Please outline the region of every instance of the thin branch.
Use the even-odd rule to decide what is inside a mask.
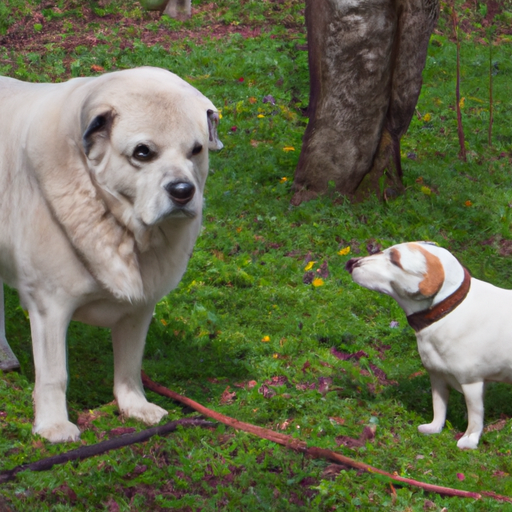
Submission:
[[[462,161],[466,162],[467,159],[466,154],[465,139],[462,121],[460,91],[460,43],[459,34],[458,19],[455,7],[454,1],[452,0],[451,11],[451,15],[453,26],[454,35],[456,40],[456,109],[457,119],[458,135],[460,148],[459,157]]]
[[[420,488],[426,491],[443,495],[479,499],[485,496],[501,501],[512,503],[512,498],[496,494],[492,492],[483,492],[479,493],[455,489],[426,483],[392,474],[367,464],[350,458],[330,450],[316,447],[308,447],[306,442],[300,440],[287,435],[237,420],[211,410],[192,400],[176,393],[163,386],[152,381],[142,371],[142,382],[147,389],[177,401],[199,412],[204,416],[209,417],[234,428],[253,434],[261,438],[269,440],[315,458],[322,458],[373,474],[378,474],[398,483]]]
[[[66,463],[72,461],[85,459],[133,444],[143,442],[155,435],[165,435],[176,430],[178,426],[190,426],[201,427],[212,426],[211,422],[195,418],[190,418],[169,422],[163,425],[144,430],[133,434],[127,434],[105,441],[96,444],[85,446],[54,456],[49,457],[30,463],[20,465],[10,470],[0,472],[0,484],[14,479],[18,473],[28,470],[35,471],[42,471],[51,469],[54,465]]]

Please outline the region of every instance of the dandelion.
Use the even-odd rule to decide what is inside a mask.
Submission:
[[[295,148],[291,146],[285,146],[283,149],[284,153],[285,152],[295,151]]]
[[[319,278],[315,278],[312,282],[312,285],[315,287],[319,287],[324,285],[325,284],[323,279]]]
[[[314,261],[310,261],[306,266],[304,269],[305,271],[309,271],[313,267],[316,262]]]
[[[270,341],[270,337],[267,335],[268,336],[264,336],[261,341],[264,342],[268,342]]]
[[[265,116],[262,114],[260,114],[256,117],[260,118],[264,118]]]
[[[428,113],[423,116],[423,121],[428,122],[431,120],[431,115],[432,114]]]
[[[338,255],[343,256],[344,256],[350,253],[350,246],[349,246],[345,248],[344,248],[339,251],[338,250]]]

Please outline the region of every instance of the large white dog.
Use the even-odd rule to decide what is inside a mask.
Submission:
[[[450,385],[464,394],[468,412],[468,428],[456,445],[460,448],[473,449],[477,447],[483,428],[485,383],[492,381],[512,382],[512,292],[471,277],[468,272],[450,252],[434,244],[423,242],[413,242],[396,245],[374,255],[348,260],[346,267],[355,282],[366,288],[389,295],[395,299],[405,312],[409,323],[416,333],[418,347],[422,362],[429,373],[431,381],[434,417],[432,423],[418,426],[419,431],[426,434],[441,432],[445,422]]]
[[[219,117],[213,104],[197,90],[175,75],[162,69],[146,67],[110,73],[96,78],[78,78],[59,84],[32,84],[0,77],[0,243],[0,278],[18,290],[23,305],[29,311],[36,375],[34,394],[35,416],[33,431],[53,442],[77,440],[79,429],[68,420],[66,404],[66,332],[70,320],[75,319],[89,324],[111,328],[115,363],[114,392],[121,413],[149,424],[157,423],[167,412],[145,399],[140,374],[146,334],[156,302],[177,286],[185,270],[201,225],[204,186],[208,171],[208,149],[221,149],[216,130]],[[0,337],[5,342],[3,330],[3,303],[0,303]]]

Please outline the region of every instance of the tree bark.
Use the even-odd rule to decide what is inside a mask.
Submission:
[[[371,189],[378,190],[378,181],[384,173],[396,186],[401,187],[400,139],[409,126],[420,92],[429,39],[439,14],[439,0],[306,0],[306,23],[308,34],[310,81],[309,123],[304,136],[302,149],[294,179],[292,204],[296,204],[327,192],[331,181],[340,194],[352,196],[357,192],[366,176]]]

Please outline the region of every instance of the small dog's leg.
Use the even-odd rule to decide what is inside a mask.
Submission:
[[[449,387],[444,377],[435,373],[430,373],[430,376],[432,391],[433,411],[434,415],[433,421],[429,424],[423,424],[418,427],[418,432],[425,434],[432,434],[441,432],[446,420],[447,405],[449,396]]]
[[[112,337],[114,353],[114,392],[120,412],[126,416],[140,420],[147,424],[156,424],[168,413],[160,407],[147,401],[143,388],[140,375],[146,335],[153,314],[154,306],[152,305],[145,308],[141,308],[135,313],[128,314],[117,323],[112,330]]]
[[[484,394],[485,386],[483,381],[470,384],[465,384],[461,386],[465,398],[468,414],[468,427],[463,437],[458,441],[457,446],[462,449],[476,449],[478,445],[479,439],[483,430],[484,410]]]
[[[66,333],[71,314],[62,304],[50,304],[47,297],[43,307],[29,307],[31,329],[36,378],[33,396],[35,408],[35,417],[33,429],[33,433],[38,434],[52,442],[76,441],[79,437],[80,432],[77,426],[68,421],[66,402],[67,372],[66,349]]]
[[[0,279],[0,370],[7,371],[19,368],[19,362],[10,347],[7,341],[5,331],[4,301],[3,283]]]

